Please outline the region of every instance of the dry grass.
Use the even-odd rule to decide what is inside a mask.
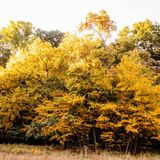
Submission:
[[[88,153],[83,151],[79,153],[74,153],[76,152],[66,150],[64,151],[56,150],[50,147],[41,146],[37,146],[17,145],[0,145],[0,160],[160,160],[160,155],[152,154],[143,154],[135,156],[119,154],[120,153],[112,153],[104,152],[104,151],[99,154],[92,153]]]

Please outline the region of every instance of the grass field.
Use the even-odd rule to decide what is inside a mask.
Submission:
[[[85,150],[82,150],[78,152],[74,152],[73,150],[56,150],[51,147],[42,146],[38,146],[18,145],[7,145],[1,144],[0,147],[0,160],[160,160],[160,155],[156,154],[148,154],[150,153],[145,154],[141,154],[134,156],[121,154],[119,153],[110,153],[103,151],[97,154],[89,152]]]

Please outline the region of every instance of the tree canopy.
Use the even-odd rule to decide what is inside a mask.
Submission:
[[[91,31],[84,34],[74,33],[63,33],[57,30],[53,31],[45,31],[41,29],[35,30],[31,23],[19,21],[15,22],[11,21],[7,27],[1,29],[0,34],[0,50],[1,54],[0,58],[1,62],[0,75],[0,138],[24,142],[31,139],[59,144],[66,146],[76,146],[93,145],[96,151],[98,147],[107,148],[120,148],[123,150],[134,152],[146,145],[154,146],[155,143],[160,145],[160,94],[159,57],[160,53],[159,46],[160,32],[158,23],[153,23],[149,20],[133,24],[133,28],[124,27],[119,33],[115,41],[109,44],[105,42],[116,28],[115,24],[110,18],[106,11],[102,10],[99,14],[90,12],[86,17],[86,21],[81,23],[79,26],[80,31],[87,30]]]

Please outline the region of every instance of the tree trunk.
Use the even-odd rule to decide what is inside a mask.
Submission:
[[[126,148],[125,154],[128,154],[131,143],[132,135],[131,131],[130,133],[129,131],[128,136],[129,134],[128,141]]]
[[[97,153],[97,145],[96,134],[95,127],[93,127],[93,133],[94,145],[95,153]]]
[[[138,139],[138,135],[136,133],[135,138],[134,151],[135,155],[137,153],[137,149]]]

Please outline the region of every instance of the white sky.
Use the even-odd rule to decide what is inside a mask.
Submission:
[[[140,20],[144,20],[147,18],[153,21],[156,21],[160,23],[160,0],[0,0],[1,9],[0,10],[0,27],[4,27],[8,25],[10,20],[19,20],[28,21],[32,22],[34,26],[42,29],[49,30],[53,30],[57,29],[61,31],[75,31],[76,27],[79,23],[85,19],[86,14],[90,11],[95,12],[99,12],[99,10],[103,9],[107,11],[113,21],[114,20],[116,23],[119,30],[122,26],[129,25]]]

